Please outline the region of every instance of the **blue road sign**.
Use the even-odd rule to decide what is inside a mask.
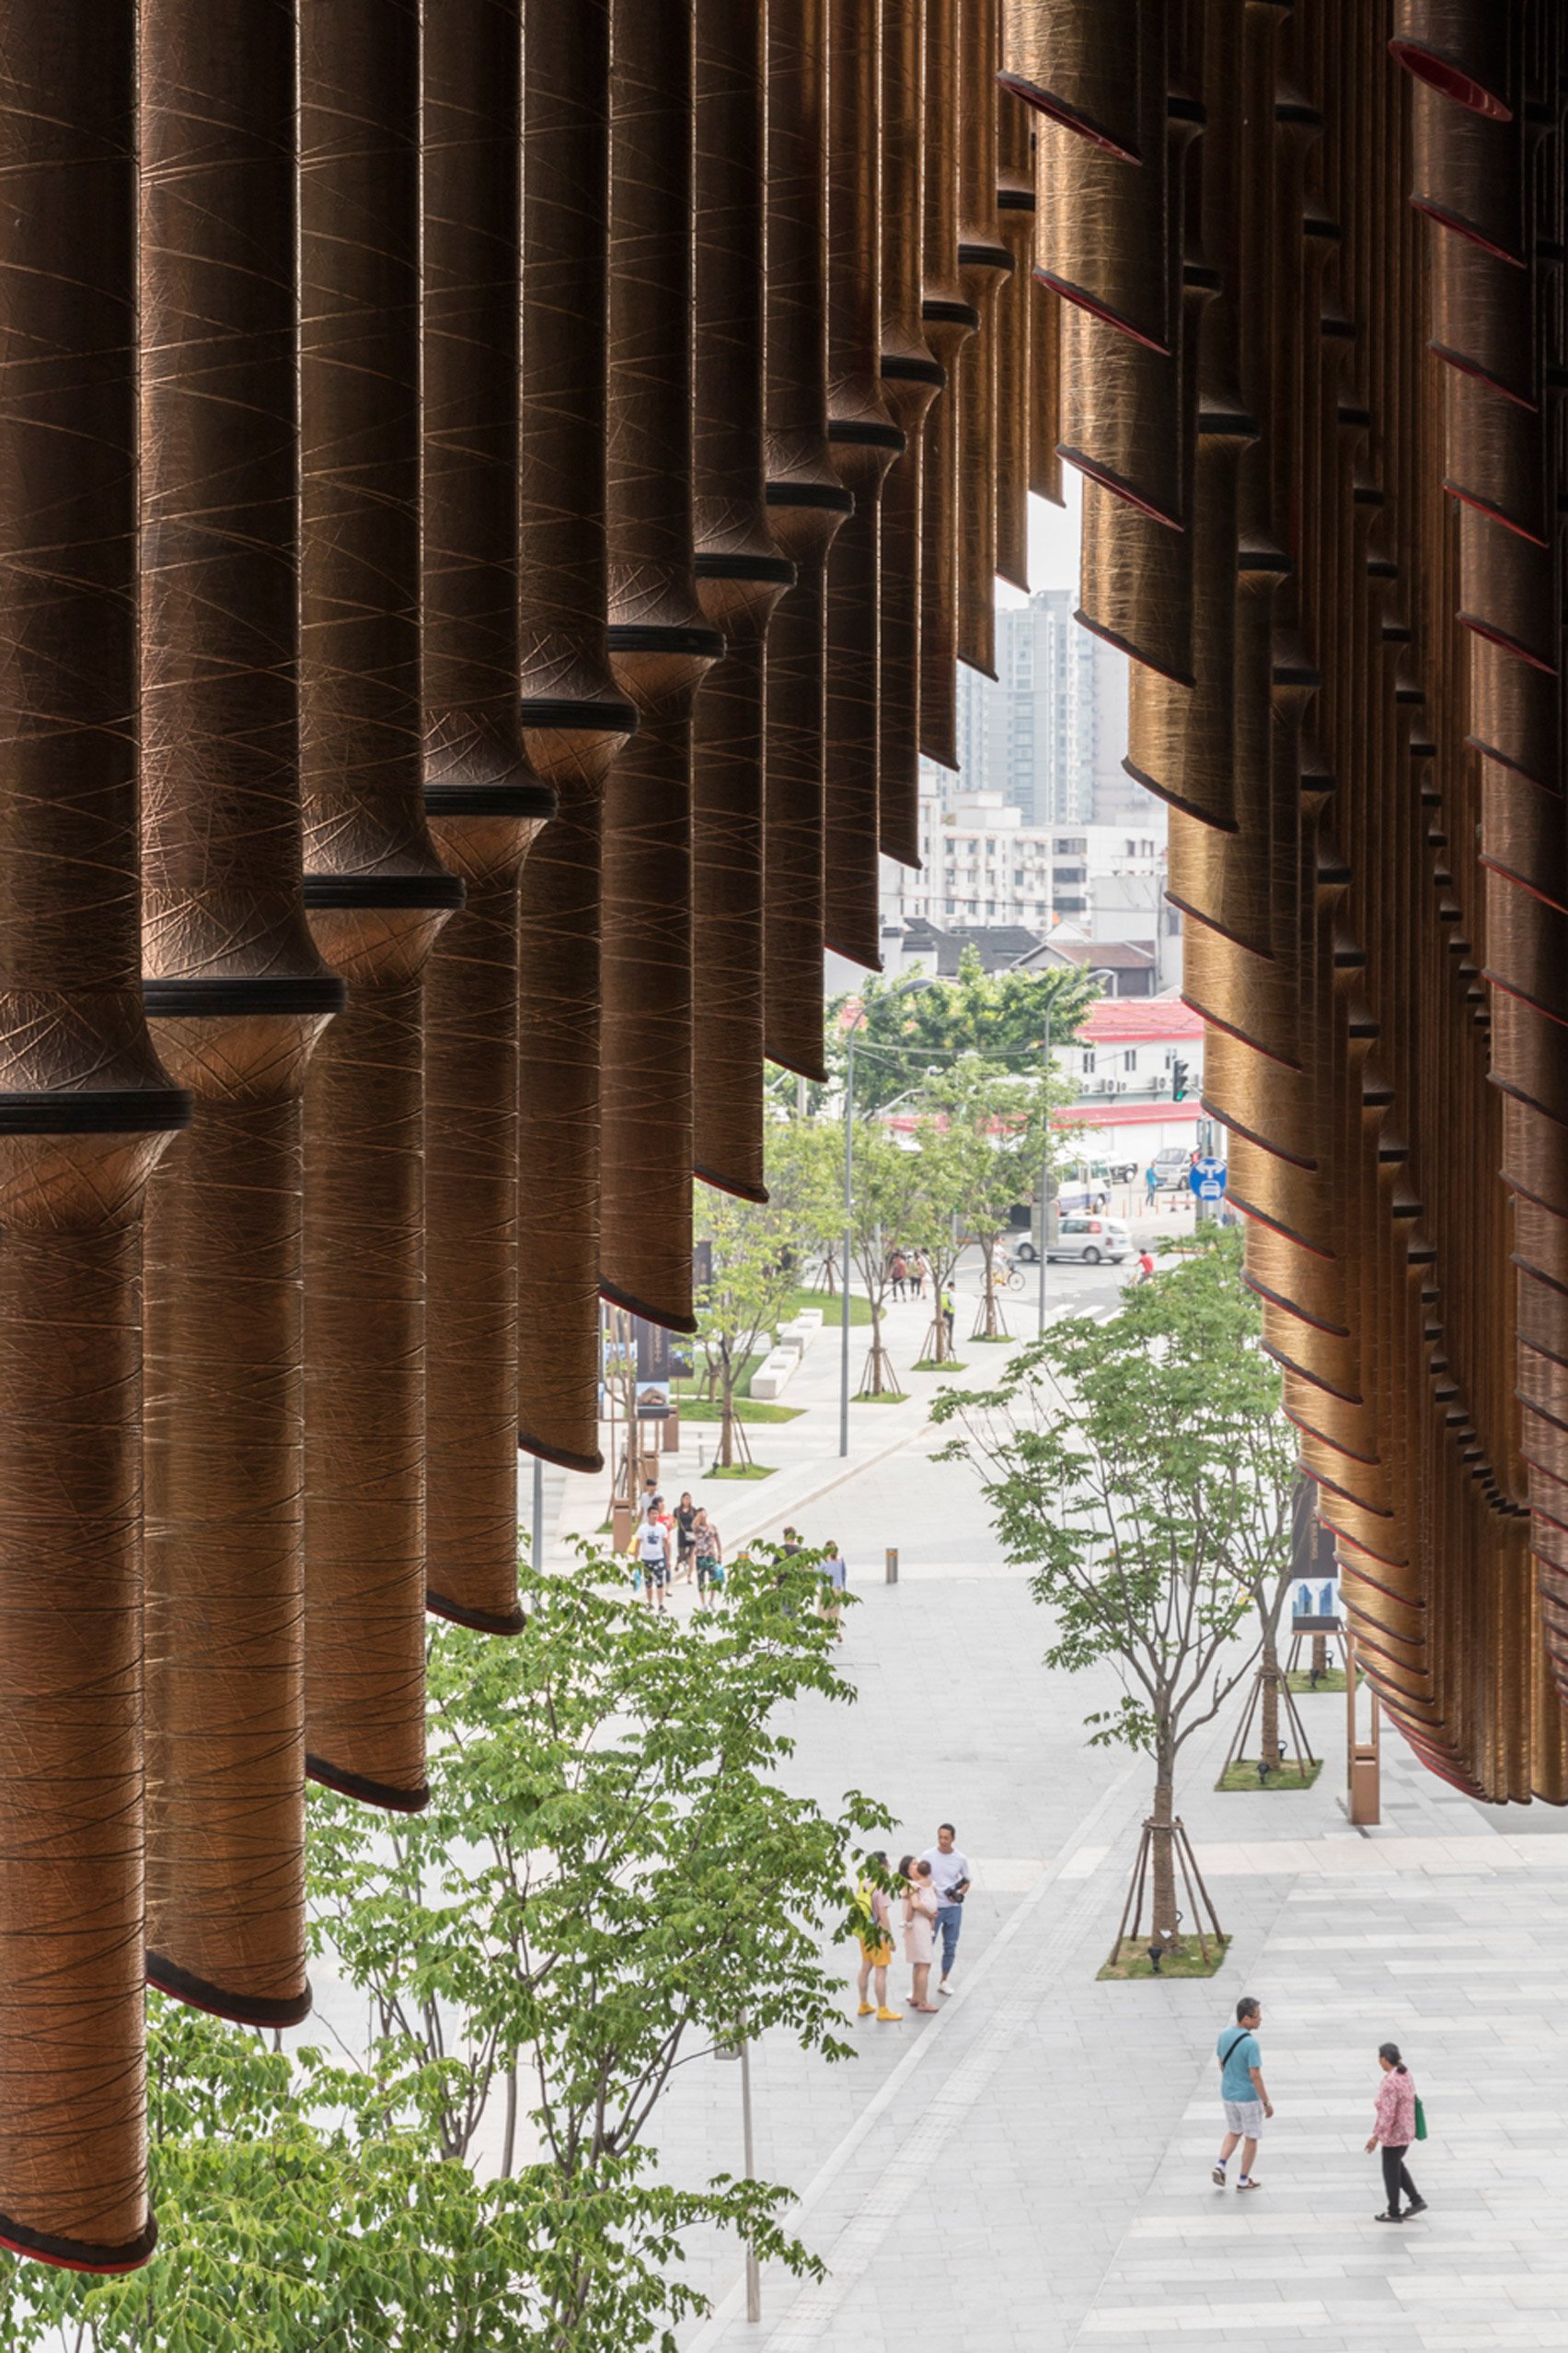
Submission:
[[[1215,1201],[1223,1197],[1227,1184],[1227,1168],[1225,1163],[1214,1158],[1205,1158],[1195,1162],[1190,1171],[1189,1186],[1195,1198],[1202,1201]]]

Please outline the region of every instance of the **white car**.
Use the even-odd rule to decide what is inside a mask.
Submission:
[[[1086,1264],[1098,1264],[1103,1259],[1118,1264],[1134,1251],[1134,1242],[1127,1227],[1123,1221],[1091,1214],[1062,1215],[1058,1228],[1058,1238],[1047,1252],[1050,1260],[1074,1260]]]

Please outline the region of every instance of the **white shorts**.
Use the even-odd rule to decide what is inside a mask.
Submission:
[[[1261,2136],[1264,2120],[1263,2103],[1257,2099],[1239,2101],[1223,2099],[1222,2103],[1227,2128],[1248,2139],[1256,2140]]]

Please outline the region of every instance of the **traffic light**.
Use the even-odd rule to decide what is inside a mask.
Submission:
[[[1180,1058],[1173,1060],[1171,1075],[1172,1101],[1180,1102],[1186,1098],[1189,1072],[1189,1065]]]

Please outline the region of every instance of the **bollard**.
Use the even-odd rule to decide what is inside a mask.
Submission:
[[[885,1553],[885,1580],[888,1585],[895,1585],[898,1581],[898,1551],[896,1548],[887,1548]]]

